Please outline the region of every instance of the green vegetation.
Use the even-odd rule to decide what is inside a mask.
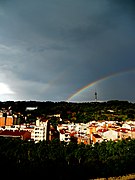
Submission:
[[[111,141],[105,142],[99,143],[101,144],[89,145],[79,144],[71,142],[68,144],[61,142],[57,139],[50,141],[52,142],[42,141],[36,144],[33,142],[23,141],[19,139],[4,138],[0,137],[0,152],[1,172],[7,176],[16,178],[18,177],[31,178],[36,177],[40,178],[41,177],[44,179],[69,180],[75,179],[76,180],[85,180],[99,177],[103,177],[118,176],[125,175],[131,173],[135,173],[134,165],[135,161],[135,139],[128,139],[116,142]]]
[[[85,102],[81,103],[63,102],[52,102],[48,101],[44,102],[32,101],[21,101],[13,102],[15,101],[0,102],[0,109],[4,108],[7,109],[11,105],[13,114],[17,114],[18,116],[18,121],[21,123],[25,122],[25,121],[24,117],[27,116],[27,123],[31,122],[35,122],[35,121],[38,116],[42,116],[46,118],[51,120],[52,123],[55,127],[59,122],[59,118],[53,117],[53,115],[50,119],[49,115],[59,114],[62,119],[62,123],[71,122],[79,123],[80,122],[86,123],[93,120],[109,120],[118,121],[135,120],[135,103],[133,103],[126,101],[110,100],[112,101],[102,102]],[[32,111],[26,111],[26,107],[36,107],[38,108]]]

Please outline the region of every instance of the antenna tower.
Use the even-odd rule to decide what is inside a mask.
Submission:
[[[95,90],[95,102],[97,102],[97,92]]]

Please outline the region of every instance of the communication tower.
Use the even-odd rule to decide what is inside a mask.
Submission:
[[[95,102],[97,102],[97,92],[95,90]]]

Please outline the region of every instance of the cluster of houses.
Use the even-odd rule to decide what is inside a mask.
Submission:
[[[0,126],[0,137],[2,136],[4,137],[19,138],[23,140],[34,141],[36,143],[43,140],[47,140],[48,123],[48,120],[41,118],[43,119],[37,119],[35,123],[33,124],[15,124],[11,123],[10,125],[5,124],[4,126]],[[1,122],[1,118],[0,116],[0,120]],[[13,118],[12,119],[13,121]]]
[[[19,138],[23,140],[27,140],[37,142],[44,140],[47,140],[47,131],[49,130],[48,125],[48,120],[47,120],[43,118],[37,118],[36,122],[30,124],[26,123],[22,123],[22,125],[19,121],[19,117],[18,119],[17,114],[12,114],[12,111],[8,109],[9,110],[5,110],[5,109],[0,111],[0,136],[4,137]]]
[[[24,124],[16,124],[15,121],[17,121],[10,111],[6,112],[1,111],[0,114],[0,137],[6,137],[19,138],[23,140],[26,140],[33,141],[36,143],[43,140],[51,140],[54,138],[59,138],[61,142],[62,141],[69,143],[72,139],[76,140],[77,143],[92,144],[99,142],[111,140],[116,141],[123,139],[130,138],[135,138],[135,122],[133,121],[118,122],[114,121],[91,121],[87,123],[68,123],[64,124],[62,123],[62,119],[60,119],[61,123],[57,125],[57,129],[56,129],[50,124],[49,120],[42,117],[38,117],[35,123],[28,124],[22,123]],[[55,116],[57,115],[53,115],[51,116]],[[56,117],[60,117],[60,115],[58,116]]]
[[[107,141],[111,140],[116,141],[129,138],[135,138],[135,122],[133,121],[121,122],[121,123],[114,121],[91,121],[85,124],[83,123],[67,124],[62,124],[57,126],[57,128],[60,134],[60,139],[61,141],[70,142],[72,136],[76,138],[77,142],[79,143],[83,142],[85,144],[94,144],[97,142],[99,143],[103,141]]]

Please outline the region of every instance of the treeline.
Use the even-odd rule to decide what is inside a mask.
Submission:
[[[36,101],[15,101],[0,102],[0,109],[4,108],[6,109],[10,106],[11,106],[13,114],[17,114],[18,112],[24,115],[25,116],[30,115],[27,119],[28,122],[35,121],[36,117],[38,116],[42,116],[42,115],[47,118],[49,114],[50,115],[56,114],[60,114],[64,122],[68,121],[73,122],[79,123],[81,122],[86,123],[93,120],[111,120],[120,121],[129,120],[127,119],[135,120],[135,103],[133,103],[126,101],[110,100],[112,101],[102,102],[83,102],[79,103],[67,102],[54,102],[48,101],[44,102]],[[31,111],[26,111],[27,106],[28,107],[37,107],[35,110]],[[108,115],[112,113],[107,110],[113,110],[113,115],[115,116]],[[21,115],[21,122],[25,121]]]
[[[91,110],[93,112],[101,110],[103,110],[105,111],[109,109],[116,110],[114,111],[122,110],[123,112],[128,109],[130,110],[134,110],[135,112],[135,103],[130,102],[126,101],[112,100],[105,102],[79,102],[81,103],[73,102],[67,102],[63,101],[59,102],[45,101],[6,101],[4,102],[0,101],[0,109],[4,108],[8,109],[7,108],[11,106],[13,111],[24,113],[26,111],[26,107],[38,107],[37,110],[37,112],[42,112],[46,114],[47,113],[51,114],[58,113],[62,113],[60,112],[71,110],[72,112],[83,111]]]
[[[57,139],[55,139],[50,142],[45,141],[41,141],[35,144],[34,142],[23,141],[19,139],[15,139],[5,138],[0,137],[0,161],[1,167],[0,171],[5,177],[16,178],[34,178],[38,177],[44,179],[69,180],[86,180],[94,178],[116,176],[125,175],[129,173],[135,173],[135,167],[134,169],[135,159],[135,139],[128,139],[115,142],[111,141],[99,143],[92,145],[79,144],[71,142],[68,144],[61,142]]]

